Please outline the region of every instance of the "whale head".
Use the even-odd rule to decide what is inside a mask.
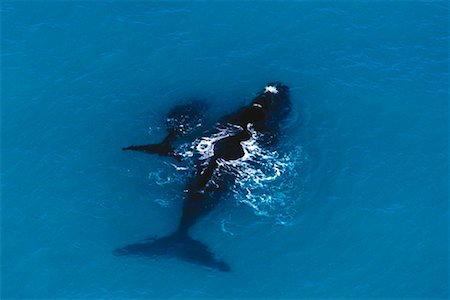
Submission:
[[[255,127],[274,127],[288,115],[291,109],[291,103],[289,97],[289,87],[279,82],[273,82],[266,85],[262,91],[261,90],[245,110],[244,117],[245,115],[245,122],[260,125]]]
[[[240,126],[246,129],[248,124],[252,124],[255,130],[261,132],[273,132],[278,130],[280,122],[287,117],[291,109],[291,103],[289,97],[289,88],[280,82],[271,82],[264,87],[251,102],[251,103],[226,119],[229,122]]]
[[[266,85],[265,87],[252,102],[252,107],[260,108],[265,110],[271,114],[278,114],[282,112],[286,106],[290,106],[289,95],[289,88],[285,85],[280,82],[273,82]]]

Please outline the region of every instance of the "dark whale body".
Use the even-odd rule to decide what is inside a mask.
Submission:
[[[219,203],[221,191],[225,189],[228,182],[224,178],[218,180],[214,174],[219,168],[219,162],[223,160],[228,161],[240,159],[244,156],[245,152],[241,143],[251,138],[250,126],[263,137],[262,146],[271,147],[276,146],[280,121],[286,117],[290,111],[289,88],[278,81],[270,84],[254,98],[251,103],[232,114],[223,118],[214,130],[205,133],[213,136],[221,128],[232,128],[231,132],[213,141],[213,154],[202,160],[197,158],[195,175],[188,182],[181,220],[176,231],[169,236],[157,239],[150,239],[115,250],[115,255],[129,255],[154,257],[159,256],[174,256],[187,261],[223,271],[229,271],[230,267],[223,261],[216,258],[214,254],[202,243],[191,238],[188,233],[190,228],[203,216],[207,214]],[[197,106],[178,106],[171,111],[167,119],[168,133],[165,139],[161,143],[123,148],[123,150],[132,150],[170,156],[181,159],[174,149],[172,144],[178,139],[194,130],[201,121],[201,116]],[[210,183],[214,180],[214,184]]]

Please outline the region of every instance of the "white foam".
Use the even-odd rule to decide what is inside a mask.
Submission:
[[[289,194],[289,189],[285,189],[295,181],[295,167],[299,164],[300,160],[301,148],[296,148],[282,157],[277,151],[271,151],[259,144],[262,136],[254,130],[251,124],[248,128],[252,135],[250,139],[241,143],[245,154],[242,158],[231,161],[220,160],[219,164],[223,171],[233,174],[235,181],[235,185],[232,190],[235,200],[252,208],[256,215],[274,218],[278,224],[287,224],[292,211],[293,201]]]
[[[229,161],[221,159],[217,161],[219,167],[215,173],[226,173],[231,174],[235,181],[231,191],[233,197],[236,203],[247,205],[257,215],[271,218],[280,224],[288,224],[293,210],[294,198],[290,194],[296,181],[296,171],[302,160],[301,147],[295,147],[288,153],[282,155],[276,151],[270,150],[260,144],[263,135],[255,131],[250,123],[247,128],[251,136],[248,140],[241,142],[244,152],[244,157]],[[241,131],[241,127],[228,123],[212,135],[198,139],[192,143],[178,148],[177,152],[185,158],[191,158],[197,154],[201,164],[205,166],[214,155],[214,143],[221,139],[235,134]],[[213,176],[211,184],[216,185],[216,176]],[[193,159],[185,159],[186,164],[192,163]],[[165,184],[162,179],[159,183]],[[181,172],[185,170],[176,168]],[[194,165],[190,165],[191,171]]]
[[[208,137],[202,137],[201,139],[194,141],[194,148],[200,155],[200,160],[206,160],[214,156],[214,143],[222,139],[233,135],[237,133],[243,129],[241,127],[233,124],[228,124],[222,128],[218,128],[218,132]]]
[[[265,93],[269,92],[275,94],[279,93],[278,92],[277,88],[274,86],[266,86],[265,89]]]

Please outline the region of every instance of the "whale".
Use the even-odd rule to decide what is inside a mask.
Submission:
[[[193,152],[185,158],[176,147],[177,141],[184,139],[195,131],[202,127],[204,116],[202,112],[203,105],[196,104],[180,105],[173,108],[169,113],[166,120],[167,135],[160,143],[125,147],[124,151],[136,151],[170,157],[180,161],[184,159],[193,160],[194,171],[187,181],[187,185],[184,191],[184,197],[181,216],[177,227],[172,234],[159,238],[154,237],[119,248],[112,252],[117,256],[141,256],[155,258],[164,256],[176,258],[212,269],[226,272],[231,270],[230,265],[218,257],[203,243],[190,237],[190,229],[214,209],[226,195],[226,190],[233,178],[224,175],[220,167],[227,162],[238,161],[248,155],[248,150],[243,145],[246,141],[250,140],[256,132],[260,138],[259,143],[262,147],[276,148],[280,134],[280,122],[287,117],[291,109],[291,104],[288,86],[280,82],[270,82],[256,94],[249,104],[228,115],[221,118],[212,128],[202,131]]]

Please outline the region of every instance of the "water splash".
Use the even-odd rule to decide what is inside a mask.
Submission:
[[[215,171],[212,182],[219,180],[217,175],[229,174],[234,181],[230,190],[230,195],[237,205],[243,204],[251,208],[256,215],[267,217],[279,224],[288,224],[295,210],[294,205],[295,200],[298,196],[291,195],[298,175],[298,170],[304,160],[301,146],[290,147],[288,152],[281,154],[277,151],[269,149],[262,144],[263,134],[256,132],[250,124],[248,128],[252,136],[249,140],[241,142],[245,153],[242,158],[229,161],[218,159],[219,168]],[[232,124],[228,124],[217,128],[217,132],[205,137],[201,137],[193,142],[180,145],[176,150],[177,154],[183,157],[182,165],[165,163],[170,167],[163,171],[159,170],[150,174],[149,178],[161,187],[170,189],[168,184],[176,182],[180,183],[195,170],[195,161],[205,166],[214,155],[214,142],[237,133],[243,128]],[[167,207],[166,202],[160,204]]]
[[[191,148],[196,151],[199,155],[200,160],[206,160],[210,158],[214,155],[214,143],[222,139],[239,133],[242,129],[241,127],[236,125],[231,124],[227,124],[217,128],[218,132],[211,135],[212,136],[203,137],[194,141]]]
[[[259,144],[262,139],[262,134],[258,133],[251,127],[248,127],[253,136],[248,140],[241,143],[244,149],[245,155],[240,159],[231,161],[219,160],[220,172],[226,172],[233,175],[235,179],[232,191],[233,197],[238,204],[244,204],[252,208],[256,215],[265,216],[273,219],[280,224],[287,224],[292,217],[294,210],[294,199],[290,194],[298,175],[297,170],[302,162],[302,150],[300,146],[295,147],[283,155],[276,151],[268,149]]]
[[[171,163],[164,162],[165,167],[155,171],[150,172],[148,176],[150,184],[162,190],[164,197],[155,199],[152,201],[163,207],[170,207],[174,203],[180,200],[182,200],[183,196],[180,192],[180,186],[183,186],[185,179],[188,174],[189,170],[186,166],[179,166],[175,164]]]

